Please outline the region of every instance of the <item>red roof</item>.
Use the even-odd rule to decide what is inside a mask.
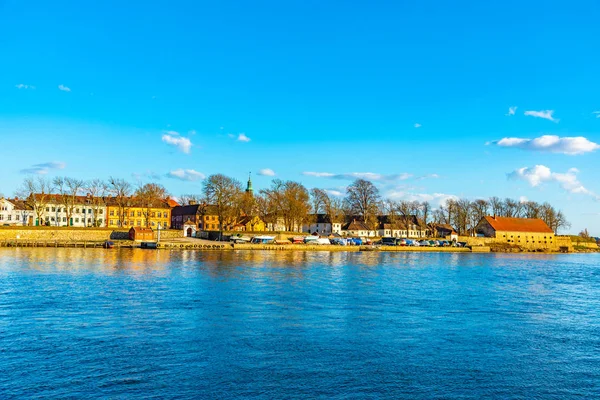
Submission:
[[[494,230],[499,231],[531,232],[548,233],[554,233],[552,229],[541,219],[515,218],[492,216],[487,216],[483,218],[491,225]]]

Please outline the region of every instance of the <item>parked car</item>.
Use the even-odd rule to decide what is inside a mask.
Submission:
[[[420,246],[424,246],[427,247],[431,246],[431,243],[429,241],[425,240],[422,240],[419,242]]]
[[[256,236],[251,239],[250,243],[255,244],[269,244],[273,243],[275,238],[273,236],[269,236],[259,235],[260,236]]]
[[[415,241],[411,239],[407,239],[405,240],[406,242],[406,246],[414,246],[414,243]]]
[[[334,238],[330,240],[331,244],[336,245],[347,246],[348,244],[348,240],[344,238]]]
[[[326,238],[319,238],[316,240],[316,244],[319,245],[329,245],[331,244],[330,239]]]
[[[412,246],[417,247],[421,246],[420,245],[419,241],[417,240],[413,240],[412,242]]]
[[[406,246],[407,244],[406,239],[400,238],[402,239],[397,239],[396,244],[398,246]]]
[[[383,237],[381,240],[381,245],[388,246],[396,246],[396,239],[392,237]]]
[[[361,238],[351,238],[349,239],[348,240],[349,244],[353,245],[357,245],[359,246],[363,244],[363,242]]]

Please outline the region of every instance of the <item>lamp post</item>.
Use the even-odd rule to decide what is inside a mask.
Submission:
[[[160,240],[160,234],[161,228],[160,221],[157,226],[157,244]]]

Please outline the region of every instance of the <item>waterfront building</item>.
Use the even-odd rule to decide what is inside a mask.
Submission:
[[[237,223],[233,225],[232,230],[235,231],[260,232],[264,232],[266,228],[265,224],[259,217],[255,216],[242,216]]]
[[[475,229],[476,235],[491,238],[495,238],[497,243],[505,243],[531,249],[540,248],[551,248],[556,247],[554,231],[541,219],[518,218],[514,218],[494,216],[485,216],[480,220]]]
[[[415,215],[405,216],[395,216],[394,218],[390,218],[390,216],[384,215],[382,216],[378,216],[378,224],[377,235],[379,236],[416,239],[429,237],[430,232],[429,227]]]
[[[103,226],[105,222],[106,210],[106,206],[103,199],[89,195],[81,196],[37,193],[29,197],[27,203],[33,204],[35,224],[60,227],[64,226],[81,227],[86,227]]]
[[[341,236],[364,237],[373,237],[377,236],[377,232],[374,228],[373,230],[362,221],[358,221],[354,218],[352,221],[343,225],[341,231]]]
[[[110,197],[106,198],[106,207],[107,211],[106,222],[106,226],[110,228],[123,228],[138,227],[157,228],[159,224],[163,230],[170,227],[171,221],[171,208],[169,204],[169,199],[162,200],[158,200],[148,203],[143,202],[142,200],[132,196],[125,198]]]
[[[310,223],[303,224],[302,231],[308,233],[317,233],[321,235],[329,235],[334,233],[341,234],[342,228],[342,222],[331,222],[331,218],[326,214],[314,214],[309,216]]]
[[[450,224],[446,224],[431,223],[429,226],[432,237],[443,238],[448,238],[451,240],[458,241],[458,234],[454,228]]]
[[[32,226],[34,218],[34,213],[33,208],[25,203],[24,201],[17,198],[12,199],[0,198],[0,226]]]

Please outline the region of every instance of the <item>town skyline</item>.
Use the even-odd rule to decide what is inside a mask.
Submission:
[[[322,188],[339,197],[355,178],[366,178],[376,185],[385,199],[429,201],[435,208],[448,199],[502,197],[550,203],[565,213],[575,234],[586,228],[594,235],[600,234],[600,187],[596,176],[600,135],[600,105],[594,95],[600,88],[596,78],[597,55],[590,51],[600,31],[592,19],[598,4],[585,1],[585,14],[561,4],[533,20],[528,17],[539,9],[532,3],[499,10],[488,4],[459,10],[439,4],[433,14],[427,5],[381,5],[372,9],[332,3],[309,9],[293,5],[243,5],[233,11],[222,5],[190,4],[177,10],[169,9],[159,31],[149,21],[159,20],[164,10],[156,4],[143,10],[128,4],[79,5],[66,1],[71,14],[63,17],[56,6],[34,1],[35,6],[11,3],[4,6],[0,33],[12,39],[1,45],[4,53],[13,55],[13,62],[0,65],[0,131],[3,165],[0,193],[11,198],[26,175],[67,176],[83,179],[113,176],[135,182],[158,182],[175,196],[201,192],[204,177],[219,172],[245,182],[250,171],[256,191],[267,188],[273,178],[302,182],[307,188]],[[311,21],[311,31],[296,35],[305,20]],[[504,24],[487,26],[489,13]],[[28,22],[15,17],[27,13]],[[60,27],[52,21],[60,15]]]

